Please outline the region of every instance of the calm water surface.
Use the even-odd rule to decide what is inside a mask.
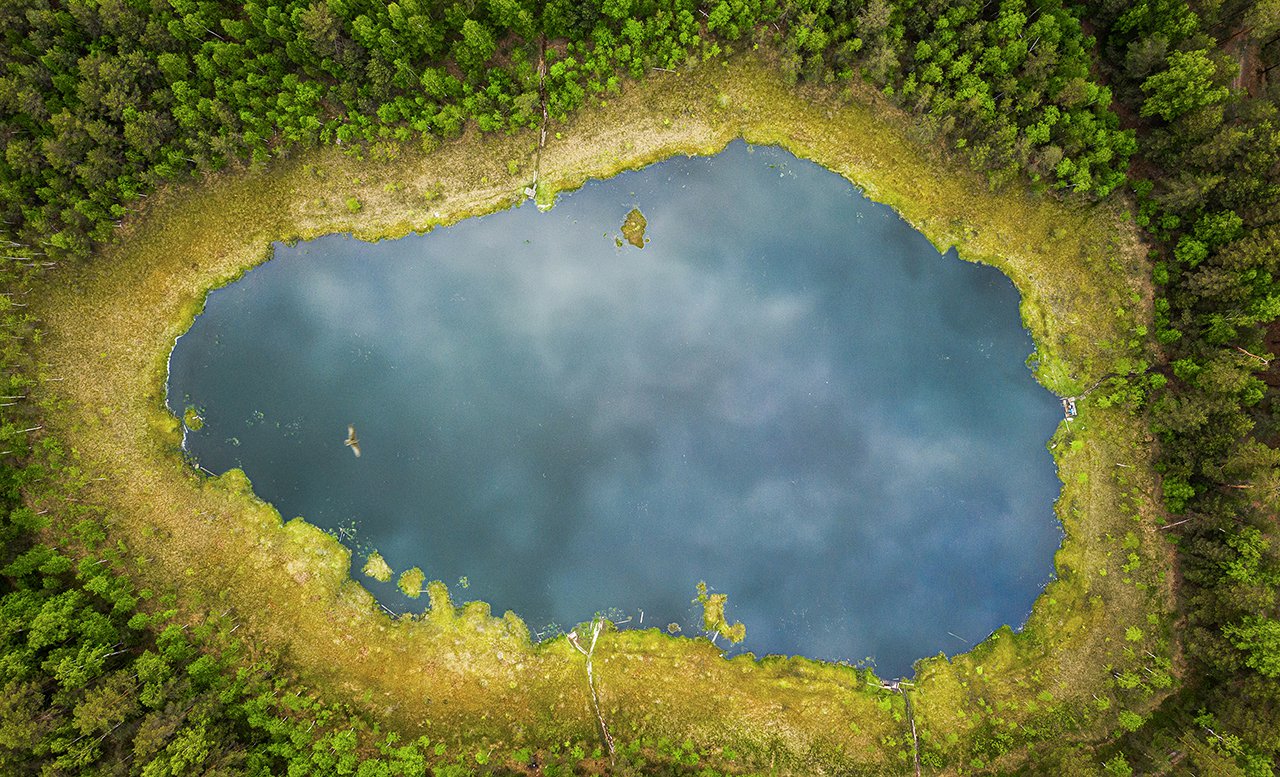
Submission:
[[[449,585],[455,601],[481,599],[521,615],[535,632],[588,620],[596,611],[696,631],[695,583],[729,594],[728,616],[747,624],[746,650],[842,660],[873,657],[882,675],[901,676],[921,655],[961,652],[1002,624],[1020,624],[1050,574],[1061,532],[1051,509],[1059,487],[1046,443],[1061,415],[1056,399],[1035,383],[1024,361],[1034,347],[1019,322],[1016,290],[998,271],[941,255],[888,208],[868,201],[843,179],[781,151],[734,144],[716,158],[674,159],[583,188],[544,214],[528,205],[419,236],[371,245],[338,235],[276,250],[275,258],[208,298],[207,308],[172,353],[169,395],[175,413],[193,403],[207,424],[186,438],[190,455],[211,471],[243,467],[261,498],[338,534],[356,550],[378,549],[398,572],[415,565]],[[623,217],[635,205],[646,214],[651,242],[642,250],[616,244]],[[394,588],[361,578],[383,603],[399,612],[423,609]],[[358,430],[363,456],[357,460],[343,444],[349,422]]]

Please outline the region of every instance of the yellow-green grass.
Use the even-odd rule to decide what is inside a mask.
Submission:
[[[350,701],[393,726],[495,751],[594,739],[596,724],[582,658],[563,638],[535,646],[518,618],[491,618],[486,605],[449,606],[442,586],[427,586],[433,604],[422,618],[391,620],[349,574],[350,555],[335,539],[298,519],[282,523],[274,509],[254,499],[243,474],[208,479],[184,464],[179,421],[162,407],[169,349],[199,311],[205,294],[267,258],[271,242],[348,231],[367,239],[393,237],[513,205],[536,172],[540,203],[584,182],[681,153],[713,153],[733,139],[780,144],[849,178],[875,199],[892,205],[940,247],[955,245],[963,258],[989,262],[1009,275],[1023,294],[1022,314],[1038,345],[1039,379],[1052,390],[1074,394],[1107,373],[1128,371],[1146,343],[1138,327],[1151,317],[1139,244],[1121,206],[1066,203],[1015,187],[992,194],[981,178],[950,159],[874,93],[803,90],[785,84],[763,58],[746,55],[673,74],[658,74],[552,128],[539,155],[536,133],[463,137],[431,151],[399,148],[378,161],[357,161],[329,148],[274,162],[264,169],[221,175],[151,197],[147,213],[89,264],[52,275],[40,293],[46,428],[73,448],[91,483],[78,496],[106,509],[113,538],[127,543],[142,584],[178,595],[186,619],[227,612],[251,642],[273,652],[331,699]],[[1000,634],[969,657],[926,662],[910,692],[925,754],[961,771],[1000,756],[981,742],[993,717],[1027,726],[1050,711],[1094,709],[1095,698],[1109,698],[1112,671],[1146,652],[1167,656],[1168,586],[1156,575],[1169,561],[1155,534],[1149,447],[1135,418],[1085,402],[1081,418],[1054,439],[1065,490],[1058,506],[1067,534],[1057,558],[1058,572],[1021,635]],[[791,772],[908,770],[912,745],[901,697],[878,688],[853,668],[798,659],[726,660],[707,641],[674,638],[654,630],[605,632],[593,657],[601,710],[617,740],[689,740],[707,754],[729,747],[749,762]],[[1135,531],[1143,564],[1134,575],[1121,572],[1120,538]],[[1077,716],[1077,725],[1094,734],[1113,724],[1115,707],[1106,714]],[[1125,628],[1140,621],[1146,628],[1141,641],[1125,641]]]

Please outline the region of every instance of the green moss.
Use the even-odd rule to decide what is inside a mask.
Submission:
[[[423,584],[425,580],[425,575],[420,568],[415,566],[400,575],[397,584],[402,593],[412,598],[418,598],[423,592]]]
[[[393,575],[393,570],[378,551],[373,551],[367,558],[362,570],[365,575],[380,582],[388,582]]]
[[[200,431],[204,426],[204,420],[197,410],[194,406],[188,406],[185,410],[183,416],[183,421],[187,428],[193,431]]]

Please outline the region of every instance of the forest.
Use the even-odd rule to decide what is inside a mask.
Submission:
[[[85,476],[55,438],[41,436],[38,412],[21,401],[36,381],[30,350],[41,330],[21,299],[32,280],[61,264],[86,263],[163,188],[225,169],[260,168],[310,147],[333,144],[362,159],[408,143],[429,151],[473,126],[489,134],[538,127],[544,103],[553,122],[626,88],[631,80],[748,50],[766,51],[789,81],[835,88],[854,81],[868,82],[996,187],[1028,182],[1044,195],[1086,201],[1128,197],[1150,247],[1158,359],[1140,372],[1111,378],[1105,395],[1142,415],[1157,446],[1167,534],[1176,549],[1181,663],[1179,690],[1117,740],[1061,745],[1082,748],[1102,772],[1271,775],[1280,752],[1280,376],[1280,184],[1280,90],[1269,75],[1280,63],[1280,4],[1267,0],[1090,0],[1072,7],[1053,0],[359,0],[10,0],[0,5],[0,241],[4,242],[0,304],[0,502],[0,770],[7,774],[356,774],[361,775],[462,774],[488,770],[486,755],[454,752],[424,738],[406,740],[300,683],[281,660],[240,641],[229,622],[188,629],[175,618],[179,604],[134,586],[128,575],[129,549],[109,538],[110,517],[87,505],[64,504],[58,516],[34,510],[41,497]],[[636,772],[719,774],[679,743],[637,742],[620,756]],[[586,753],[526,753],[547,774],[569,774]]]

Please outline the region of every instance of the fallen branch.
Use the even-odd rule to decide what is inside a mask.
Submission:
[[[602,738],[610,758],[611,764],[614,760],[615,754],[614,743],[601,711],[593,676],[592,659],[598,637],[603,627],[603,620],[595,620],[593,626],[593,632],[591,644],[589,649],[584,649],[579,642],[576,631],[571,631],[568,636],[570,643],[581,653],[586,657],[586,670],[592,702]]]
[[[1265,368],[1269,367],[1270,360],[1252,353],[1241,347],[1235,346],[1236,350],[1260,362]]]

